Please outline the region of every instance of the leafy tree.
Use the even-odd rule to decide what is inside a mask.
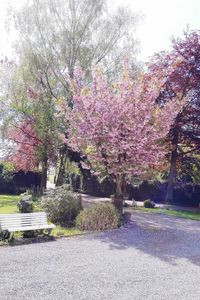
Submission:
[[[186,31],[183,39],[173,39],[172,44],[172,51],[168,52],[162,52],[154,56],[149,64],[148,73],[149,71],[149,77],[153,77],[158,80],[162,80],[162,86],[158,97],[157,102],[161,104],[176,98],[187,100],[187,104],[181,112],[177,116],[169,136],[171,143],[171,157],[168,188],[167,192],[166,201],[171,203],[173,200],[173,189],[177,173],[177,162],[187,160],[188,154],[195,154],[199,148],[200,134],[199,130],[200,92],[200,36],[199,31]]]
[[[11,140],[10,147],[6,159],[13,162],[18,170],[20,169],[26,171],[36,168],[41,164],[42,174],[41,189],[46,188],[47,172],[48,164],[56,161],[57,150],[58,146],[61,141],[58,130],[58,125],[60,122],[60,105],[61,101],[52,97],[48,89],[41,84],[40,72],[36,73],[38,67],[33,68],[33,66],[29,68],[30,60],[28,64],[27,60],[20,60],[13,70],[8,90],[3,92],[7,92],[7,95],[2,96],[2,103],[6,102],[5,99],[7,96],[8,102],[7,110],[8,114],[4,118],[4,126],[7,130],[5,135],[7,140]]]
[[[106,1],[102,0],[69,0],[65,1],[59,0],[34,0],[26,2],[20,11],[12,10],[13,24],[20,35],[16,47],[20,60],[26,69],[25,75],[22,73],[17,75],[28,85],[28,80],[30,87],[36,81],[49,97],[58,100],[65,99],[64,106],[73,106],[72,99],[72,95],[69,86],[69,78],[73,78],[75,67],[78,65],[86,71],[88,83],[90,76],[90,70],[92,66],[101,65],[108,78],[119,71],[121,58],[128,52],[130,58],[135,55],[136,49],[136,42],[134,36],[134,30],[138,17],[125,8],[120,8],[115,12],[109,12]],[[65,165],[67,157],[68,148],[66,143],[60,143],[58,148],[60,165],[58,175],[58,184],[62,184],[65,173]],[[68,123],[60,122],[57,129],[64,136],[67,130]]]

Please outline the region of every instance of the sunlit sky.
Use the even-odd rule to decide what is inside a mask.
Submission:
[[[170,49],[170,38],[173,36],[181,36],[184,29],[189,25],[190,29],[195,30],[200,30],[200,0],[166,0],[168,1],[160,0],[107,0],[112,7],[117,6],[120,4],[127,5],[134,11],[144,15],[137,28],[136,34],[140,41],[141,52],[139,56],[140,59],[145,61],[156,52]],[[6,15],[7,7],[9,2],[15,6],[20,7],[24,0],[0,0],[0,36],[1,42],[0,55],[5,55],[12,57],[11,43],[13,38],[12,34],[8,36],[4,28],[4,24],[6,19]]]

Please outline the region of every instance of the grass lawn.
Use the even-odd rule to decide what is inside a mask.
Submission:
[[[17,213],[18,211],[17,204],[20,198],[19,196],[11,195],[0,195],[0,213],[3,214]]]
[[[8,214],[17,213],[19,212],[17,206],[17,204],[20,198],[20,196],[12,195],[0,195],[0,214]],[[55,237],[62,236],[69,236],[78,234],[82,233],[79,230],[73,227],[72,228],[68,228],[57,226],[56,228],[52,230],[51,235]],[[37,212],[41,211],[40,203],[39,201],[35,201],[34,204],[34,211],[38,211]],[[21,233],[15,233],[16,238],[21,236]]]
[[[198,212],[194,212],[179,210],[172,210],[156,208],[152,209],[148,208],[135,208],[141,211],[148,212],[163,214],[179,217],[193,220],[197,220],[200,221],[200,213]]]

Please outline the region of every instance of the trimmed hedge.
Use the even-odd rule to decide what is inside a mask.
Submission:
[[[26,172],[20,171],[16,173],[11,173],[9,177],[7,173],[5,178],[3,172],[3,168],[1,164],[0,173],[0,194],[19,194],[23,193],[29,188],[34,189],[32,190],[37,191],[39,188],[41,180],[41,175],[40,173],[30,172],[24,173]]]
[[[83,230],[90,230],[95,231],[111,229],[117,228],[119,225],[120,218],[118,213],[115,207],[110,203],[99,203],[85,209],[77,216],[76,221],[76,225],[78,229]]]

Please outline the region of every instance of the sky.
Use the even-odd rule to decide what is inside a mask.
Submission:
[[[108,0],[109,4],[113,7],[120,5],[129,5],[130,9],[135,12],[139,12],[143,17],[139,23],[136,32],[137,37],[140,41],[140,50],[139,59],[146,62],[150,56],[157,52],[170,49],[170,40],[172,36],[177,37],[182,36],[183,30],[189,25],[190,30],[200,30],[200,0],[133,0]],[[4,23],[6,19],[6,15],[7,7],[9,2],[16,7],[20,7],[24,0],[0,0],[1,7],[0,8],[0,56],[8,55],[9,59],[12,55],[11,44],[14,37],[12,35],[8,36],[4,28]]]

